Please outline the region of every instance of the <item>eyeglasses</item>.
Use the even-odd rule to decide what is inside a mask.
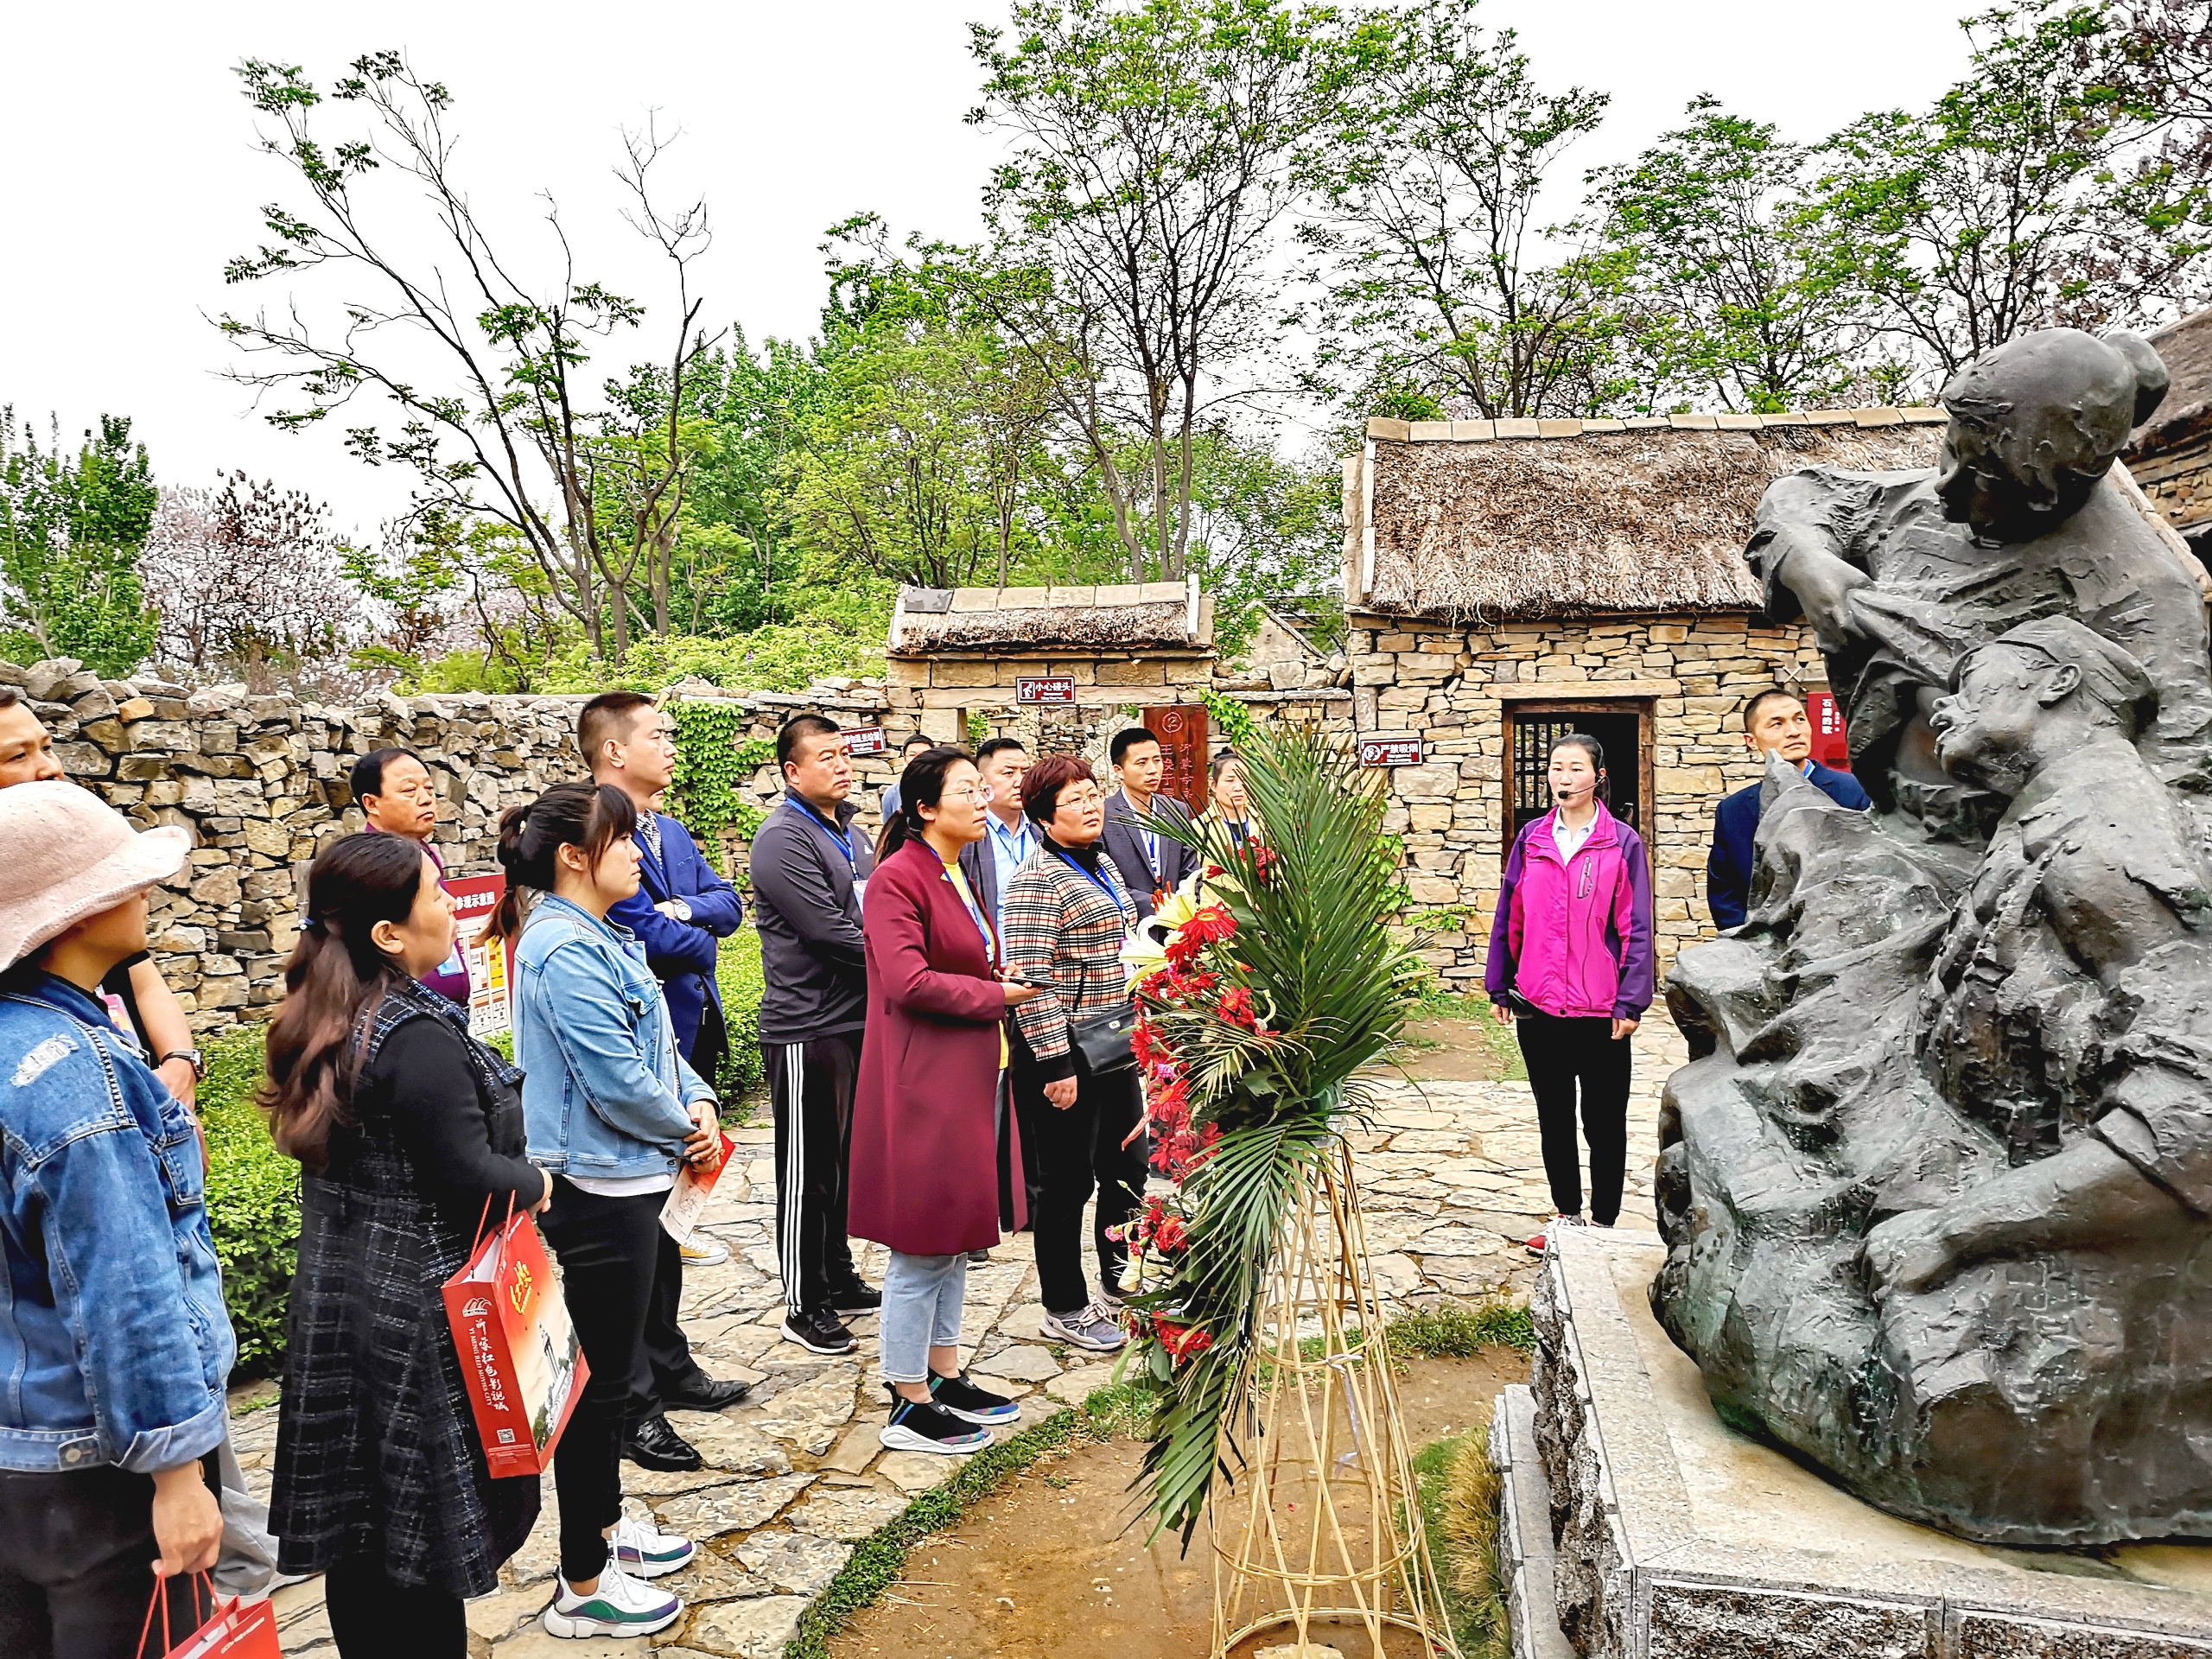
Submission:
[[[992,799],[992,790],[987,785],[964,785],[944,789],[943,794],[968,799],[986,804]]]

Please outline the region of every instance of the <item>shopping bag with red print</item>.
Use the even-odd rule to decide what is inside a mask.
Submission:
[[[589,1373],[541,1236],[529,1214],[513,1214],[512,1200],[503,1225],[486,1236],[480,1228],[469,1262],[442,1287],[443,1299],[490,1475],[495,1478],[539,1475],[550,1465],[554,1449]]]
[[[137,1651],[146,1659],[282,1659],[274,1608],[266,1599],[249,1603],[236,1598],[219,1600],[205,1575],[194,1574],[178,1594],[189,1596],[195,1614],[204,1605],[211,1611],[189,1635],[176,1643],[167,1642],[168,1579],[158,1578]],[[157,1654],[149,1645],[158,1610],[165,1641]]]

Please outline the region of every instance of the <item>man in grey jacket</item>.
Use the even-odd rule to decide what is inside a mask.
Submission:
[[[778,735],[777,752],[787,793],[753,838],[750,867],[765,980],[758,1020],[776,1131],[778,1260],[786,1296],[783,1337],[817,1354],[849,1354],[856,1344],[837,1313],[874,1311],[882,1298],[859,1278],[845,1231],[851,1113],[866,1014],[867,979],[861,907],[874,853],[849,801],[854,776],[845,739],[834,721],[808,713],[787,721]]]

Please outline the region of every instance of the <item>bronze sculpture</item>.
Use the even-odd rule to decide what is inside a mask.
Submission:
[[[1847,813],[1779,762],[1770,767],[1749,920],[1680,958],[1668,991],[1694,1058],[1670,1080],[1662,1112],[1659,1218],[1670,1251],[1651,1298],[1670,1335],[1698,1360],[1722,1413],[1799,1451],[1874,1503],[1980,1540],[2050,1546],[2212,1533],[2212,878],[2201,791],[2212,770],[2212,677],[2197,590],[2106,470],[2164,378],[2145,346],[2056,330],[1999,347],[1945,388],[1954,420],[1936,474],[1798,474],[1773,486],[1751,550],[1779,611],[1802,605],[1853,715],[1853,752],[1878,810]]]

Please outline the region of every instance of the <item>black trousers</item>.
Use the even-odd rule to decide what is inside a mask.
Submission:
[[[106,1466],[61,1473],[0,1471],[0,1655],[10,1659],[134,1659],[157,1585],[151,1567],[157,1558],[150,1514],[154,1487],[150,1477]],[[180,1577],[167,1583],[167,1640],[157,1616],[145,1644],[149,1653],[183,1641],[213,1609],[207,1580]],[[210,1465],[206,1474],[212,1491],[219,1484]]]
[[[852,1110],[862,1033],[851,1032],[793,1044],[763,1043],[775,1129],[778,1258],[788,1313],[794,1315],[830,1309],[834,1287],[842,1287],[858,1276],[845,1230]]]
[[[664,1192],[616,1198],[587,1192],[557,1175],[552,1204],[541,1219],[543,1232],[561,1266],[565,1299],[590,1375],[555,1452],[563,1575],[572,1582],[595,1578],[607,1560],[608,1547],[601,1531],[619,1520],[621,1509],[620,1458],[629,1430],[652,1407],[652,1374],[644,1347],[644,1330],[658,1267]]]
[[[404,1653],[410,1659],[467,1659],[467,1633],[461,1599],[431,1586],[397,1586],[386,1575],[380,1560],[358,1555],[335,1562],[325,1574],[326,1612],[341,1659],[381,1659]]]
[[[1125,1245],[1107,1236],[1108,1229],[1121,1227],[1141,1205],[1146,1178],[1142,1137],[1124,1148],[1120,1142],[1141,1119],[1139,1077],[1135,1068],[1080,1081],[1075,1104],[1065,1109],[1055,1108],[1043,1095],[1043,1079],[1034,1065],[1016,1064],[1011,1082],[1023,1133],[1035,1135],[1041,1192],[1032,1230],[1041,1300],[1047,1311],[1058,1314],[1080,1310],[1090,1302],[1081,1253],[1081,1213],[1096,1189],[1094,1241],[1102,1289],[1114,1294],[1128,1257]]]
[[[1537,1109],[1544,1165],[1554,1209],[1562,1215],[1580,1214],[1583,1198],[1576,1118],[1579,1084],[1582,1132],[1589,1147],[1591,1220],[1611,1226],[1620,1211],[1625,1168],[1626,1111],[1630,1077],[1630,1039],[1611,1038],[1610,1019],[1604,1017],[1560,1017],[1534,1012],[1518,1017],[1515,1027]]]
[[[663,1229],[655,1226],[658,1237],[656,1266],[642,1338],[650,1374],[654,1410],[661,1408],[665,1395],[697,1381],[704,1375],[692,1355],[679,1319],[683,1279],[682,1247]]]

